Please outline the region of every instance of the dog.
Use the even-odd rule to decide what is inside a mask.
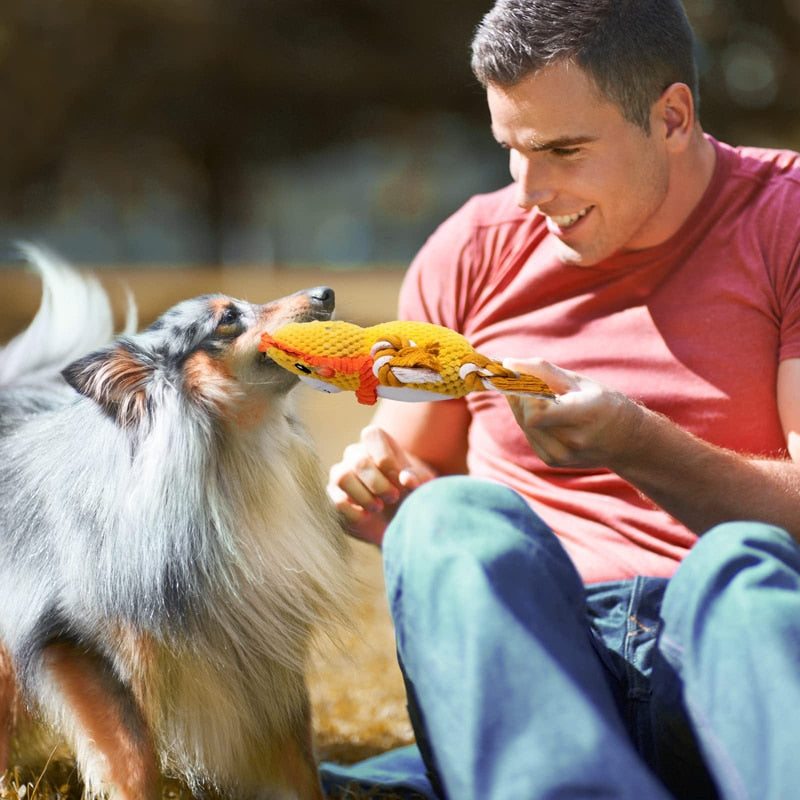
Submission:
[[[178,777],[196,792],[217,792],[231,798],[291,798],[320,800],[323,796],[312,749],[310,711],[305,672],[313,632],[345,619],[349,585],[347,538],[327,498],[315,448],[292,409],[290,392],[298,379],[257,350],[261,335],[291,321],[329,320],[334,309],[334,290],[319,286],[260,306],[218,294],[181,301],[143,331],[110,339],[111,305],[100,284],[37,248],[28,248],[28,256],[43,278],[43,304],[29,327],[0,352],[0,739],[0,757],[8,758],[17,696],[74,751],[88,797],[143,800],[159,798],[164,775]]]

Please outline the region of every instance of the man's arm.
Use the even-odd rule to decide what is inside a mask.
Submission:
[[[362,431],[359,441],[346,448],[341,461],[331,468],[328,489],[329,496],[346,520],[352,535],[377,544],[381,543],[384,531],[404,497],[416,487],[438,475],[464,473],[466,469],[467,435],[469,424],[469,413],[463,400],[411,403],[382,400],[371,424]]]
[[[782,425],[786,439],[788,452],[793,461],[800,463],[800,358],[786,359],[779,365],[777,380],[777,403]]]
[[[779,368],[777,392],[779,410],[791,458],[758,459],[713,446],[675,425],[668,419],[635,403],[623,394],[539,360],[506,362],[513,368],[534,373],[549,381],[562,395],[556,404],[511,397],[510,405],[532,448],[550,466],[605,467],[612,470],[696,533],[701,534],[718,523],[736,519],[755,519],[782,526],[800,541],[800,391],[800,358],[784,361]]]

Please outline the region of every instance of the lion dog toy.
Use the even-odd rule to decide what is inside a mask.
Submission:
[[[364,327],[342,321],[314,321],[286,324],[271,334],[263,334],[259,348],[268,357],[316,389],[325,392],[354,391],[359,403],[373,405],[379,397],[410,401],[458,398],[474,391],[494,390],[506,394],[523,394],[555,399],[556,395],[546,383],[533,376],[520,374],[477,352],[463,336],[447,328],[429,323],[409,321],[395,321]]]

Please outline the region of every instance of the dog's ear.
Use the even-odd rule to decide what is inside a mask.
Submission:
[[[140,351],[130,342],[118,342],[112,346],[92,353],[72,363],[62,371],[62,375],[69,384],[79,392],[93,400],[124,427],[136,425],[146,416],[148,408],[147,384],[153,372],[153,366],[144,352]]]

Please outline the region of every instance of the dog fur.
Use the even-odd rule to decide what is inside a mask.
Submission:
[[[217,294],[178,303],[143,332],[110,340],[112,318],[107,297],[98,283],[38,249],[27,251],[43,278],[43,304],[30,327],[0,352],[0,641],[0,757],[8,758],[16,694],[74,750],[89,798],[107,796],[120,800],[159,798],[162,775],[178,776],[198,792],[209,788],[231,798],[322,798],[312,748],[305,670],[312,632],[345,616],[349,584],[347,540],[324,493],[324,481],[313,445],[292,410],[289,396],[297,378],[257,352],[260,336],[288,322],[330,318],[334,292],[322,286],[259,306]]]

